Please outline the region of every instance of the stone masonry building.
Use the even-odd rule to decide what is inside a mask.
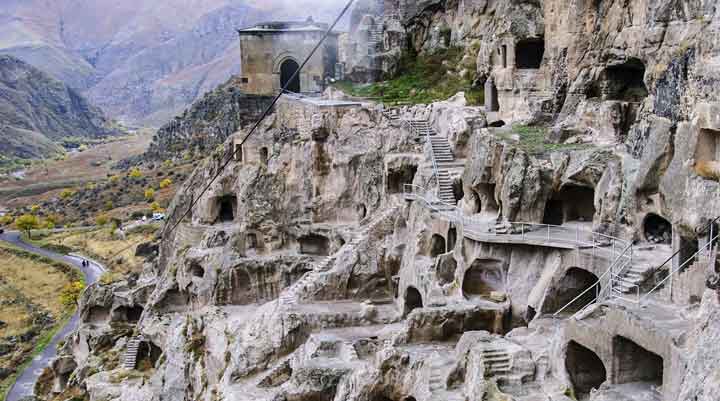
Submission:
[[[289,82],[293,74],[299,67],[328,29],[328,25],[314,22],[311,18],[304,22],[271,22],[261,23],[238,31],[240,37],[241,57],[241,90],[246,94],[266,95],[275,93],[289,83],[288,91],[299,93],[317,93],[324,91],[326,79],[334,77],[338,56],[338,34],[332,32],[302,71],[298,79]]]

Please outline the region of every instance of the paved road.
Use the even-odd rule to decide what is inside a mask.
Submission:
[[[33,361],[19,377],[7,396],[6,401],[18,401],[24,397],[33,394],[34,385],[45,367],[49,365],[56,356],[57,352],[57,346],[59,342],[78,327],[79,321],[79,316],[77,312],[70,320],[55,336],[43,352],[43,353],[35,357]],[[82,271],[85,277],[85,280],[88,285],[96,283],[104,271],[104,267],[92,261],[88,267],[83,267],[80,258],[72,256],[63,255],[43,249],[35,247],[22,241],[19,233],[15,232],[7,232],[0,235],[0,240],[10,243],[29,252],[44,256],[57,261],[66,263],[75,266]],[[2,264],[0,262],[0,272],[2,268]]]

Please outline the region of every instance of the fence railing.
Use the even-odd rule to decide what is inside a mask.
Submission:
[[[418,131],[416,127],[412,123],[412,122],[403,118],[399,118],[400,124],[405,126],[415,135],[419,137],[425,137],[426,142],[426,146],[429,146],[430,150],[431,159],[433,170],[433,175],[435,179],[436,187],[439,191],[440,183],[439,171],[434,151],[432,145],[430,131],[431,133],[432,129],[429,130],[424,134]]]

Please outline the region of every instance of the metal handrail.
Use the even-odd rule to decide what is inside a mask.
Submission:
[[[425,134],[426,144],[429,145],[430,149],[431,160],[433,168],[433,172],[438,190],[440,186],[439,169],[437,165],[436,159],[432,145],[430,131],[432,130],[428,130]],[[420,137],[423,136],[419,132],[413,125],[410,121],[400,117],[401,124],[406,125],[416,136]],[[428,125],[430,123],[425,121]]]
[[[610,279],[613,271],[618,262],[622,260],[626,260],[627,264],[631,263],[632,257],[632,244],[631,242],[613,262],[603,275],[601,275],[595,283],[580,294],[552,315],[553,317],[557,317],[568,308],[584,296],[589,292],[594,289],[596,290],[596,297],[577,312],[574,316],[583,311],[588,306],[597,302],[600,298],[600,292],[603,287],[597,288],[606,278]],[[606,291],[612,289],[612,283],[609,287],[605,287]],[[630,254],[629,258],[625,259],[624,254]]]
[[[713,243],[720,238],[720,233],[709,240],[705,246],[704,246],[691,256],[677,268],[670,271],[670,274],[662,280],[642,297],[643,302],[648,299],[652,294],[669,280],[673,277],[673,275],[684,269],[690,262],[694,262],[697,257],[703,252],[708,251],[711,255],[714,247]],[[710,261],[714,260],[712,257]]]

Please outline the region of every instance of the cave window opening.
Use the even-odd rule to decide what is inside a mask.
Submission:
[[[236,162],[242,162],[243,160],[243,149],[241,144],[235,144],[234,157]]]
[[[203,267],[198,263],[193,263],[191,267],[191,273],[193,277],[197,277],[200,278],[204,277],[205,271]]]
[[[593,389],[598,389],[607,379],[607,371],[605,365],[596,353],[572,340],[568,345],[566,353],[565,364],[575,393],[578,399],[586,399]]]
[[[155,367],[162,354],[162,350],[151,342],[142,342],[139,347],[136,362],[136,369],[142,371],[146,371],[151,369]]]
[[[131,323],[137,323],[140,319],[144,310],[145,309],[141,306],[134,306],[125,309],[125,316],[127,321]]]
[[[245,237],[245,241],[246,249],[249,250],[253,250],[258,249],[258,237],[256,233],[246,233]]]
[[[643,224],[643,230],[645,238],[648,242],[659,244],[671,244],[672,240],[672,226],[670,222],[657,214],[649,213],[645,218]]]
[[[388,193],[393,194],[403,193],[405,184],[412,184],[417,172],[418,166],[414,165],[404,165],[397,169],[392,169],[388,171],[387,180],[387,185]]]
[[[634,103],[642,102],[648,95],[648,91],[644,81],[645,71],[645,66],[643,62],[637,59],[631,59],[623,64],[607,67],[601,75],[600,87],[593,89],[596,95],[600,95],[605,100],[609,100],[622,101]]]
[[[268,164],[268,159],[269,155],[268,148],[266,147],[262,147],[259,151],[259,156],[261,164],[264,164],[262,165],[267,166]]]
[[[446,241],[441,235],[437,234],[433,234],[431,238],[431,247],[430,256],[434,258],[442,254],[446,253]]]
[[[616,336],[613,340],[613,364],[615,365],[614,382],[618,384],[629,383],[647,383],[653,386],[661,387],[663,383],[663,358],[660,356],[642,347],[631,340],[621,336]]]
[[[457,229],[454,227],[450,227],[448,231],[447,238],[448,238],[447,243],[447,250],[450,251],[454,249],[457,241]]]
[[[592,222],[596,211],[594,203],[595,193],[592,188],[583,187],[572,185],[567,185],[560,191],[554,194],[550,200],[546,203],[545,214],[543,220],[543,224],[560,225],[573,221],[586,222]]]
[[[498,90],[492,78],[486,80],[484,87],[485,99],[485,108],[487,112],[498,112],[500,109],[498,95]]]
[[[534,39],[527,39],[519,41],[516,46],[515,57],[515,61],[517,69],[540,69],[545,50],[545,43],[543,38],[536,38]]]
[[[500,49],[501,56],[502,68],[507,68],[508,65],[507,60],[507,45],[502,45]]]
[[[421,294],[416,288],[412,287],[408,287],[406,290],[404,312],[404,316],[406,316],[410,313],[415,309],[423,307],[423,303]]]
[[[463,278],[462,291],[464,296],[469,299],[476,297],[489,298],[492,292],[504,292],[505,290],[503,269],[501,263],[495,260],[476,259],[465,273]]]
[[[362,220],[366,218],[367,216],[367,209],[365,205],[364,204],[361,204],[357,205],[357,210],[358,220]]]
[[[329,256],[329,242],[328,238],[321,235],[314,234],[310,234],[299,238],[300,248],[300,253],[303,254],[321,256]]]
[[[216,222],[222,223],[227,222],[232,222],[235,218],[235,210],[237,206],[237,197],[233,195],[228,195],[217,198],[218,208],[218,216]]]
[[[558,311],[574,300],[573,304],[568,306],[562,313],[571,314],[576,312],[595,301],[598,288],[585,292],[592,287],[598,282],[598,277],[594,274],[584,269],[576,267],[569,268],[563,277],[557,284],[557,286],[549,291],[547,296],[543,304],[543,312],[552,314]]]
[[[716,179],[720,179],[720,131],[707,129],[701,129],[698,135],[698,140],[695,155],[695,168],[698,175],[705,178]]]

